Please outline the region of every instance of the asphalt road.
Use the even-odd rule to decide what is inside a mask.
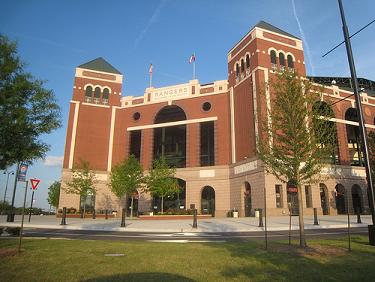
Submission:
[[[264,240],[264,232],[242,232],[232,233],[228,232],[212,233],[158,233],[136,232],[120,232],[102,231],[80,230],[43,229],[28,228],[24,230],[24,237],[62,238],[71,239],[96,240],[125,241],[140,241],[163,242],[183,243],[198,242],[212,243],[235,242],[258,240]],[[329,239],[347,236],[348,232],[347,228],[337,228],[335,229],[323,229],[305,230],[306,238],[323,239]],[[272,231],[267,233],[268,239],[271,240],[288,240],[288,231]],[[350,229],[351,235],[367,235],[368,232],[366,227],[358,227]],[[298,239],[299,235],[298,230],[292,231],[291,238],[294,239]]]

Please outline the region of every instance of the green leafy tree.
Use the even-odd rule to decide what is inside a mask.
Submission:
[[[0,169],[10,166],[18,162],[25,161],[32,163],[32,161],[44,157],[50,146],[40,140],[41,135],[50,133],[55,129],[61,127],[60,110],[52,90],[45,89],[41,80],[34,79],[31,74],[24,71],[24,66],[17,54],[17,44],[8,40],[6,36],[0,35],[0,143]]]
[[[153,161],[153,165],[149,172],[149,174],[146,179],[147,188],[146,188],[149,193],[153,196],[159,196],[161,199],[161,212],[164,213],[164,198],[168,196],[176,193],[179,191],[179,187],[177,181],[174,177],[176,169],[169,167],[168,163],[166,162],[165,158],[161,158]]]
[[[335,130],[332,130],[332,125],[321,111],[321,107],[316,106],[320,96],[319,92],[322,89],[313,89],[313,85],[308,81],[298,77],[295,72],[286,71],[276,74],[266,87],[270,92],[271,103],[267,110],[261,117],[261,125],[262,129],[258,141],[258,152],[259,156],[262,161],[267,172],[273,174],[278,179],[283,182],[293,182],[297,187],[297,191],[299,215],[300,247],[305,247],[306,243],[304,231],[303,210],[303,204],[301,190],[304,184],[309,184],[317,182],[320,177],[320,173],[327,160],[331,158],[335,143]]]
[[[133,215],[133,210],[134,194],[137,190],[141,188],[144,179],[143,174],[143,170],[139,162],[134,155],[130,155],[128,159],[126,159],[116,166],[112,168],[110,175],[110,180],[108,185],[113,193],[114,193],[119,200],[123,199],[125,196],[125,210],[127,210],[127,196],[131,195],[132,199],[132,203],[131,216]],[[125,222],[121,222],[121,226],[125,226]]]
[[[89,195],[96,195],[96,190],[95,185],[97,181],[94,173],[90,168],[89,162],[85,161],[81,161],[80,169],[72,169],[72,181],[66,183],[65,191],[70,194],[75,194],[80,195],[81,200],[84,204],[83,205],[83,215],[85,215],[86,209],[86,200]]]
[[[61,183],[60,181],[55,181],[48,189],[48,197],[47,199],[49,204],[57,209],[59,202],[60,193]]]

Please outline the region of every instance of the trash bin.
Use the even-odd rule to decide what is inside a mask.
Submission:
[[[259,210],[255,210],[255,217],[258,218],[259,218]]]
[[[238,211],[233,211],[233,218],[238,218]]]

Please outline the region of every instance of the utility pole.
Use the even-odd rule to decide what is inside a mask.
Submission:
[[[361,100],[359,93],[359,88],[351,46],[348,29],[345,18],[342,0],[338,0],[342,22],[346,48],[349,65],[351,73],[351,77],[352,83],[354,89],[354,93],[356,104],[357,111],[359,118],[359,123],[360,135],[362,143],[362,150],[364,158],[365,164],[367,182],[368,186],[368,190],[369,204],[372,217],[372,225],[368,225],[369,237],[369,241],[371,245],[375,245],[375,230],[374,226],[375,220],[375,215],[374,206],[375,206],[373,185],[370,165],[369,158],[367,139],[367,135],[364,123],[363,113],[362,109]]]

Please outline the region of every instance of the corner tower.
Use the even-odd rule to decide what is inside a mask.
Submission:
[[[230,93],[231,119],[231,134],[232,146],[231,151],[232,159],[232,163],[256,157],[256,142],[258,135],[258,127],[259,117],[266,113],[266,108],[270,106],[270,92],[264,87],[270,78],[278,71],[287,68],[296,70],[301,77],[306,75],[302,42],[299,38],[263,21],[259,21],[228,53],[228,86]],[[265,95],[260,94],[265,91]]]
[[[122,74],[105,60],[101,57],[81,65],[76,68],[72,99],[70,103],[70,108],[63,165],[63,169],[70,169],[76,166],[82,160],[88,161],[95,170],[106,171],[110,161],[108,157],[112,146],[111,141],[111,136],[113,136],[113,129],[115,114],[115,109],[121,105],[120,101],[122,89],[122,82],[123,78]]]

